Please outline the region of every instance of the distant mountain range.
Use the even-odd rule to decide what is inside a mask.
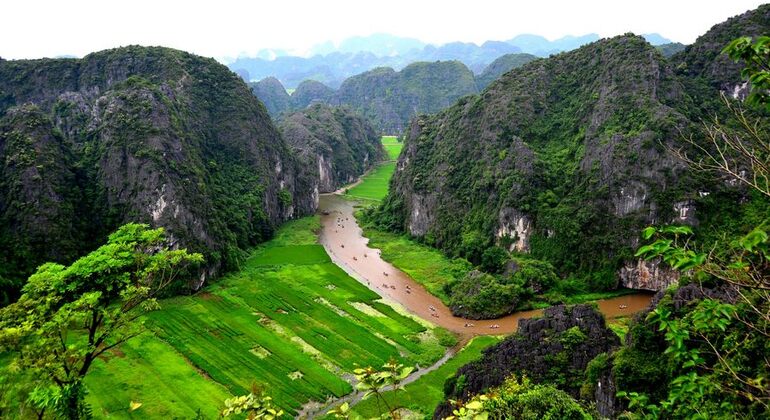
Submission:
[[[542,57],[574,49],[601,38],[596,33],[579,36],[567,36],[551,41],[539,35],[523,34],[505,41],[487,41],[480,45],[474,43],[454,42],[437,46],[425,43],[417,39],[384,34],[374,34],[369,36],[347,38],[337,46],[331,42],[320,43],[312,48],[310,57],[291,56],[285,50],[271,49],[262,49],[253,57],[242,57],[229,64],[230,68],[247,81],[257,81],[267,77],[275,77],[289,89],[296,88],[303,80],[316,80],[334,88],[339,87],[346,78],[379,67],[389,67],[399,70],[414,62],[421,61],[440,61],[459,60],[477,75],[492,62],[505,54],[526,53]],[[667,44],[672,42],[657,33],[642,35],[653,45]]]
[[[502,74],[536,59],[535,55],[519,53],[503,55],[492,63],[478,76],[474,76],[473,72],[461,62],[456,60],[412,63],[399,71],[386,67],[379,67],[348,78],[335,90],[318,81],[308,80],[301,83],[290,95],[279,80],[274,77],[268,77],[256,82],[249,83],[255,96],[261,100],[271,117],[279,120],[289,112],[304,109],[313,104],[327,104],[348,107],[366,118],[379,132],[388,134],[401,132],[411,118],[420,113],[435,113],[449,106],[462,96],[477,93]]]

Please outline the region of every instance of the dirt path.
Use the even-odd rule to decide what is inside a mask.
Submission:
[[[300,410],[295,418],[306,419],[311,419],[325,415],[331,409],[348,401],[351,407],[362,400],[365,393],[364,391],[354,391],[344,396],[330,399],[323,403],[314,403],[306,404],[301,411]],[[447,350],[443,357],[430,366],[415,371],[402,381],[402,386],[405,386],[417,380],[421,377],[437,369],[447,362],[468,344],[468,340],[461,340],[457,345]],[[383,388],[383,391],[389,391],[393,388],[389,386]],[[355,383],[353,385],[355,390]]]

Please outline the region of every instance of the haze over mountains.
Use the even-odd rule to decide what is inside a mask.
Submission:
[[[247,81],[257,81],[270,76],[278,78],[289,90],[295,88],[306,79],[315,80],[336,88],[348,77],[378,67],[389,67],[398,70],[413,62],[422,61],[459,60],[477,74],[493,61],[504,54],[523,53],[544,57],[557,53],[571,50],[599,39],[599,35],[594,33],[580,36],[567,36],[551,41],[539,35],[523,34],[504,41],[487,41],[479,45],[469,42],[454,42],[437,46],[428,44],[416,39],[384,34],[347,38],[338,45],[328,42],[317,45],[311,49],[308,57],[293,56],[284,50],[264,49],[258,52],[255,57],[240,57],[227,65]],[[653,46],[672,42],[658,34],[647,34],[646,38]]]

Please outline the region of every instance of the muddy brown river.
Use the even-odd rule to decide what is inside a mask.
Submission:
[[[381,258],[379,250],[368,247],[368,238],[364,237],[354,217],[354,203],[336,194],[325,194],[320,197],[319,210],[322,214],[321,219],[322,228],[319,237],[320,243],[324,246],[334,263],[384,298],[396,302],[413,314],[432,323],[462,335],[466,338],[475,335],[494,335],[509,334],[516,331],[520,319],[541,315],[542,310],[524,311],[493,320],[471,320],[453,316],[449,309],[441,300],[427,292],[425,288],[403,272]],[[596,301],[601,312],[608,318],[632,314],[642,310],[648,306],[652,297],[652,293],[637,293],[624,296]]]

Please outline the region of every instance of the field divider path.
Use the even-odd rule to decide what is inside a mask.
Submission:
[[[302,410],[298,412],[297,418],[303,418],[312,419],[325,416],[331,409],[347,402],[352,407],[363,399],[365,391],[355,391],[344,396],[337,398],[332,398],[321,404],[306,405]],[[457,344],[446,351],[443,357],[428,367],[418,369],[413,372],[402,381],[400,386],[402,387],[414,382],[423,376],[438,369],[446,363],[460,351],[469,342],[470,337],[465,336]],[[393,390],[393,386],[387,386],[382,388],[381,392],[385,392]],[[355,383],[353,383],[354,388],[355,390]]]

